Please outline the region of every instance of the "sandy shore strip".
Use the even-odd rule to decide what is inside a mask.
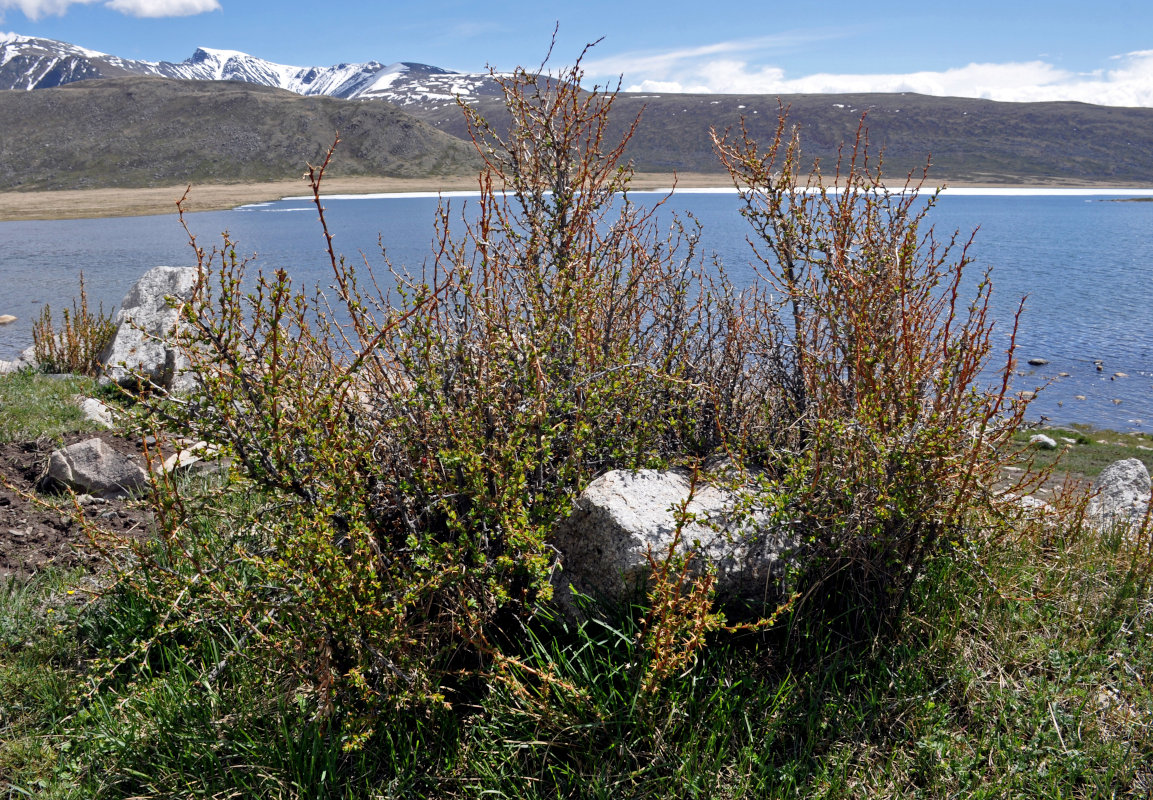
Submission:
[[[0,221],[70,219],[175,214],[177,201],[185,191],[185,185],[149,188],[112,188],[50,191],[0,192]],[[246,204],[275,201],[285,197],[308,195],[311,191],[306,181],[301,179],[260,183],[193,185],[184,208],[189,212],[231,209]],[[476,176],[442,176],[427,178],[399,178],[373,177],[327,178],[324,183],[325,195],[349,195],[393,193],[477,191],[478,184]],[[638,191],[667,189],[675,184],[679,189],[731,189],[732,185],[725,174],[713,173],[636,173],[630,187]],[[1115,184],[1076,183],[981,183],[941,181],[954,188],[996,187],[1003,190],[1048,188],[1119,189]]]
[[[185,185],[153,188],[112,188],[50,191],[0,192],[0,221],[67,219],[175,214],[177,201],[185,191]],[[190,212],[228,209],[247,204],[274,201],[285,197],[306,195],[311,192],[307,182],[302,179],[262,183],[193,185],[184,208]],[[325,178],[324,193],[328,195],[426,192],[477,191],[478,183],[476,176],[444,176],[429,178],[397,178],[375,177]],[[677,185],[683,188],[723,188],[730,185],[725,175],[688,173],[675,176]],[[638,190],[666,188],[673,185],[674,176],[670,174],[638,173],[631,186]]]

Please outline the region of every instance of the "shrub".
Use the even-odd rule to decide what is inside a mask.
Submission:
[[[228,620],[247,641],[276,655],[311,692],[322,716],[339,707],[370,715],[383,704],[439,701],[443,678],[501,656],[488,641],[494,620],[531,613],[549,595],[557,558],[546,537],[590,479],[606,469],[664,465],[677,458],[698,458],[726,443],[726,399],[702,375],[740,368],[720,344],[737,329],[732,294],[716,303],[694,262],[695,237],[685,231],[659,235],[654,211],[628,202],[629,168],[619,164],[627,139],[608,146],[605,129],[614,94],[580,89],[580,63],[552,78],[520,70],[500,81],[509,113],[508,126],[491,124],[465,107],[474,142],[485,164],[477,209],[457,222],[442,208],[435,259],[420,275],[397,270],[393,297],[367,282],[328,245],[334,283],[329,294],[296,290],[283,269],[250,277],[227,237],[222,250],[205,251],[192,239],[202,276],[193,300],[184,307],[183,345],[202,390],[194,398],[149,399],[144,410],[163,428],[226,448],[249,486],[263,494],[267,506],[250,524],[253,535],[234,547],[211,549],[194,532],[189,508],[169,486],[160,495],[165,551],[147,572],[152,595],[197,604],[197,618]],[[319,193],[328,160],[309,172],[324,233],[328,234]]]
[[[880,160],[871,163],[863,118],[855,144],[838,159],[831,181],[815,166],[806,179],[802,174],[799,132],[787,125],[787,109],[782,107],[775,139],[762,149],[745,131],[712,134],[716,150],[739,190],[760,277],[780,301],[762,308],[756,319],[782,318],[788,331],[788,361],[794,371],[791,396],[795,413],[794,439],[779,468],[781,486],[793,505],[798,536],[803,548],[798,614],[828,620],[843,615],[837,628],[847,635],[868,637],[893,628],[928,560],[962,541],[965,529],[997,506],[992,492],[1011,433],[1020,425],[1027,402],[1010,393],[1016,325],[1014,321],[1008,350],[987,387],[985,369],[993,354],[993,320],[988,317],[991,285],[987,271],[967,296],[968,242],[955,235],[939,241],[925,220],[938,195],[922,196],[923,177],[906,176],[900,191],[885,188]]]
[[[88,306],[83,273],[80,273],[80,296],[73,300],[72,309],[64,309],[61,327],[58,332],[55,327],[50,306],[46,304],[33,328],[33,352],[37,363],[45,373],[71,373],[98,378],[102,369],[99,356],[111,342],[117,329],[113,314],[104,315],[103,306],[94,312]]]
[[[195,509],[170,482],[157,488],[161,550],[142,553],[143,571],[131,579],[171,623],[223,627],[241,652],[256,649],[289,691],[313,701],[318,719],[351,714],[347,744],[357,747],[383,707],[445,701],[445,690],[479,669],[546,682],[548,676],[512,665],[494,633],[548,601],[557,561],[547,536],[591,478],[608,469],[700,464],[714,454],[759,470],[762,502],[795,528],[805,551],[796,616],[843,609],[848,630],[867,632],[898,618],[914,580],[991,499],[983,492],[995,475],[994,445],[1019,421],[1024,406],[1008,398],[1008,365],[993,391],[976,386],[991,347],[987,280],[969,305],[960,304],[965,253],[956,262],[922,230],[915,192],[889,194],[855,151],[835,191],[814,174],[809,193],[798,186],[796,142],[782,144],[785,119],[767,156],[751,140],[717,136],[718,151],[741,188],[763,267],[760,283],[740,289],[698,267],[695,232],[680,226],[662,236],[655,214],[629,201],[630,167],[621,163],[628,139],[606,140],[614,92],[581,89],[580,60],[555,77],[523,70],[499,78],[509,116],[495,123],[464,107],[472,139],[484,163],[476,209],[458,219],[442,206],[434,257],[424,272],[393,270],[394,290],[384,291],[335,254],[319,193],[332,154],[308,172],[333,270],[330,292],[295,289],[284,269],[252,275],[226,235],[223,248],[205,251],[190,232],[201,275],[180,336],[201,390],[191,398],[146,397],[141,411],[164,430],[219,446],[233,457],[239,477],[230,492],[255,493],[258,504],[217,504],[241,509],[226,538],[207,536]],[[710,577],[683,563],[654,564],[641,682],[649,698],[725,625],[713,608]]]

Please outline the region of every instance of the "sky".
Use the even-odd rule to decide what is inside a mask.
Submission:
[[[725,93],[884,92],[905,91],[1012,101],[1071,100],[1103,104],[1153,107],[1153,3],[1148,0],[965,0],[926,2],[764,0],[716,5],[706,0],[579,0],[562,3],[541,0],[479,3],[474,0],[386,0],[318,3],[307,0],[0,0],[0,31],[56,39],[127,58],[182,61],[200,46],[243,51],[278,63],[305,66],[367,61],[413,61],[466,72],[540,65],[555,29],[559,30],[551,62],[556,68],[571,63],[588,43],[601,40],[583,60],[586,84],[614,84],[619,77],[627,91]]]

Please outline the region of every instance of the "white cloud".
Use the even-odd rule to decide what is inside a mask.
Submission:
[[[103,4],[108,8],[126,14],[138,17],[164,17],[187,16],[221,9],[219,0],[108,0]],[[18,10],[30,20],[36,20],[49,15],[63,15],[71,5],[99,2],[99,0],[0,0],[0,22],[5,10],[14,9]]]
[[[659,53],[626,54],[585,64],[589,76],[624,74],[625,91],[769,94],[886,92],[911,92],[940,96],[976,97],[1004,101],[1051,101],[1068,100],[1107,105],[1153,107],[1153,50],[1136,51],[1112,58],[1110,66],[1088,73],[1073,73],[1041,60],[1024,62],[976,63],[944,70],[903,73],[821,73],[789,78],[780,66],[753,63],[747,56],[762,48],[761,40],[745,40]]]
[[[104,4],[110,9],[133,16],[152,18],[189,16],[221,9],[220,3],[216,0],[109,0]]]
[[[586,73],[592,75],[624,75],[627,81],[631,76],[656,72],[675,73],[700,62],[703,57],[752,51],[766,51],[794,49],[815,43],[843,37],[848,32],[838,29],[819,31],[802,31],[783,34],[720,42],[694,47],[662,52],[627,53],[615,56],[589,59],[582,63]]]
[[[29,20],[37,20],[46,15],[62,15],[72,4],[96,2],[94,0],[0,0],[0,19],[2,19],[4,11],[10,9],[19,9]]]

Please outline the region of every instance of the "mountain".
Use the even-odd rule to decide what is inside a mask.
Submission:
[[[175,63],[125,59],[54,40],[9,34],[0,36],[0,90],[30,90],[57,87],[86,79],[137,76],[187,80],[234,81],[278,88],[306,96],[323,95],[347,99],[380,99],[401,105],[455,104],[456,95],[474,98],[499,95],[499,89],[488,74],[459,73],[419,63],[401,62],[385,65],[375,61],[322,67],[281,65],[237,51],[198,48],[189,59]]]
[[[885,174],[900,182],[908,172],[922,170],[931,156],[930,183],[961,182],[984,185],[1010,184],[1075,185],[1100,184],[1153,186],[1153,109],[1101,106],[1072,102],[1017,103],[912,94],[702,95],[621,93],[614,101],[610,140],[623,134],[627,125],[639,116],[640,122],[625,153],[638,171],[717,173],[722,169],[713,151],[709,129],[738,131],[743,121],[753,139],[764,144],[774,139],[781,105],[788,109],[788,123],[799,126],[804,165],[819,158],[827,175],[832,173],[841,143],[852,144],[863,114],[872,155],[884,154]],[[459,108],[412,106],[405,110],[440,130],[462,139],[468,134]],[[499,99],[479,98],[473,106],[488,119],[496,121],[503,112]]]
[[[84,80],[53,89],[0,92],[0,190],[61,189],[164,186],[186,183],[229,183],[280,180],[301,175],[307,162],[318,163],[338,130],[343,139],[329,173],[335,176],[387,176],[420,177],[448,174],[475,174],[479,164],[473,146],[415,119],[391,103],[356,102],[321,96],[304,97],[284,90],[242,82],[186,81],[161,78],[124,77]]]
[[[502,92],[490,75],[453,72],[412,62],[300,67],[277,64],[234,51],[201,48],[183,62],[132,61],[52,40],[0,35],[0,89],[39,91],[0,91],[0,188],[156,185],[166,180],[231,182],[297,174],[305,160],[314,159],[338,127],[347,141],[339,157],[349,174],[414,176],[473,170],[477,163],[456,98],[460,97],[496,124],[503,118]],[[709,136],[710,129],[736,129],[743,120],[754,140],[772,141],[780,102],[789,108],[789,123],[799,125],[806,164],[817,158],[831,174],[841,142],[852,142],[864,114],[873,154],[884,151],[886,174],[898,181],[932,157],[931,183],[1153,185],[1153,109],[1069,103],[1013,103],[908,94],[801,95],[620,94],[612,112],[617,136],[639,115],[641,121],[625,154],[639,171],[721,173]]]

